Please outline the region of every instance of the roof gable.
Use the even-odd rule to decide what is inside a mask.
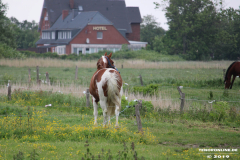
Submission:
[[[112,22],[114,26],[118,29],[126,29],[127,34],[132,32],[130,23],[131,24],[134,20],[134,23],[141,23],[141,18],[140,14],[139,9],[134,10],[134,14],[132,16],[131,13],[133,12],[129,12],[128,6],[127,8],[124,0],[74,0],[74,8],[78,8],[78,6],[82,6],[83,10],[83,12],[90,11],[98,11],[110,21]],[[57,21],[59,17],[62,13],[62,10],[70,10],[69,0],[44,0],[44,8],[45,6],[49,15],[50,25],[51,26]],[[135,8],[139,8],[137,7],[132,7]]]
[[[88,24],[92,24],[105,25],[113,25],[113,23],[111,22],[101,14],[98,12],[97,12]]]
[[[65,30],[80,29],[84,28],[87,24],[91,24],[106,25],[112,25],[112,23],[102,15],[98,12],[94,11],[90,12],[82,12],[72,11],[63,21],[62,19],[62,15],[59,17],[57,21],[53,25],[50,29],[51,30]]]

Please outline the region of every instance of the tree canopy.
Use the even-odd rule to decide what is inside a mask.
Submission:
[[[224,9],[222,1],[200,0],[161,0],[162,3],[166,12],[165,15],[168,21],[169,29],[166,34],[162,40],[163,45],[165,50],[168,54],[177,54],[182,56],[187,59],[192,60],[222,59],[237,59],[240,55],[240,38],[239,34],[240,18],[240,11],[232,8]],[[155,2],[156,8],[161,7],[160,3]]]
[[[0,0],[0,43],[3,44],[4,44],[12,48],[24,48],[35,47],[35,44],[36,42],[39,38],[38,28],[38,24],[35,21],[29,22],[26,20],[22,22],[20,22],[15,18],[14,17],[8,18],[5,15],[7,11],[7,5],[2,3],[2,0]]]
[[[160,37],[164,35],[165,34],[165,30],[161,27],[159,25],[156,21],[156,18],[154,16],[150,15],[145,15],[147,16],[143,16],[141,27],[141,41],[149,42],[148,43],[149,49],[153,50],[154,46],[153,47],[153,42],[156,36],[160,36]]]

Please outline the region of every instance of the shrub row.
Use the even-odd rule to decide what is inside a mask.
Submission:
[[[135,51],[128,50],[124,51],[122,50],[114,53],[114,59],[142,59],[150,61],[182,61],[183,59],[178,56],[174,56],[161,54],[157,52],[153,51],[146,50],[142,49],[143,50]],[[54,58],[58,59],[77,60],[89,60],[98,59],[107,52],[109,54],[113,51],[101,51],[97,53],[95,53],[84,55],[83,54],[79,55],[74,54],[66,55],[59,55],[56,53],[41,53],[41,54],[29,51],[21,51],[21,53],[27,57],[44,58]]]

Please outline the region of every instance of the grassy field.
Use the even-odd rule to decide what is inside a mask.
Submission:
[[[227,61],[211,62],[155,62],[117,60],[117,66],[124,81],[124,95],[128,98],[128,102],[138,99],[151,102],[155,110],[146,113],[141,117],[145,135],[138,133],[135,117],[127,110],[120,115],[120,129],[114,129],[115,119],[112,119],[113,124],[108,128],[97,127],[93,126],[92,108],[86,108],[85,96],[83,93],[88,87],[90,79],[95,71],[95,61],[71,61],[35,59],[27,59],[25,60],[0,60],[0,80],[1,84],[0,91],[1,95],[0,102],[0,159],[12,159],[23,155],[25,159],[80,159],[95,156],[95,160],[99,156],[103,159],[108,159],[110,155],[115,159],[133,159],[137,152],[138,159],[167,159],[171,160],[186,159],[210,159],[206,156],[220,155],[224,159],[240,159],[240,120],[239,116],[240,104],[240,80],[236,79],[233,89],[224,93],[223,72],[232,62]],[[140,87],[139,74],[143,77],[144,86],[151,84],[157,84],[159,93],[151,96],[132,92],[134,87]],[[45,80],[45,73],[48,71],[52,85],[43,84],[39,87],[36,83],[36,65],[40,65],[40,79]],[[180,97],[176,86],[183,86],[182,91],[186,94],[185,115],[179,115]],[[237,149],[237,152],[200,152],[202,148],[212,149],[220,148],[227,149]],[[7,80],[11,80],[13,90],[12,101],[7,100]],[[28,68],[30,68],[32,82],[29,88],[28,79]],[[75,65],[78,65],[78,79],[75,80]],[[101,114],[98,120],[99,124],[103,123]],[[52,107],[43,107],[51,102]],[[210,103],[214,100],[220,103]],[[215,109],[220,112],[211,112]],[[229,158],[223,157],[229,154]],[[135,146],[133,150],[132,141]],[[123,63],[124,68],[120,68]]]
[[[197,121],[190,121],[182,119],[172,119],[160,117],[156,119],[151,117],[147,118],[142,117],[142,123],[146,135],[142,136],[137,132],[137,128],[134,117],[126,118],[120,117],[120,129],[116,130],[113,126],[106,129],[93,126],[93,117],[90,115],[76,114],[73,107],[71,111],[67,108],[58,109],[56,108],[34,107],[30,108],[32,115],[31,119],[26,116],[19,117],[19,113],[28,113],[27,107],[20,107],[17,111],[16,107],[10,107],[13,113],[7,117],[1,118],[1,137],[0,154],[2,159],[12,159],[13,155],[17,155],[21,151],[25,157],[30,156],[35,151],[38,155],[34,155],[40,159],[79,159],[87,153],[85,145],[86,140],[88,139],[90,152],[96,156],[102,153],[102,147],[104,150],[104,155],[110,149],[112,156],[116,157],[119,151],[124,151],[123,142],[127,144],[128,157],[132,159],[130,152],[131,150],[131,143],[134,142],[138,156],[147,159],[206,159],[205,155],[200,153],[198,148],[234,148],[239,149],[239,130],[235,128],[224,126],[220,126],[214,123],[205,123]],[[232,154],[230,159],[239,159],[238,155]],[[98,122],[101,123],[103,117],[99,116]],[[4,132],[10,133],[7,135],[3,139]],[[220,151],[218,155],[223,155]]]

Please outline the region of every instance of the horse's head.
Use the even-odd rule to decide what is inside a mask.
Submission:
[[[231,84],[230,79],[228,79],[226,78],[224,82],[225,84],[225,89],[229,89],[230,86],[230,89],[231,89],[230,85],[231,87]]]
[[[112,53],[111,52],[108,56],[107,53],[105,53],[105,55],[100,58],[97,63],[97,69],[110,68],[112,68],[116,69],[115,64],[114,66],[114,62],[115,61],[111,60]]]

